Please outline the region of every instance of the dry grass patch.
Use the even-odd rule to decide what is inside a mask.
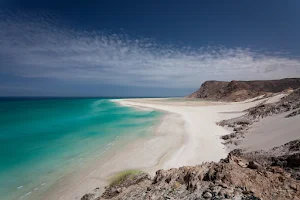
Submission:
[[[113,186],[119,184],[125,180],[126,179],[134,177],[134,175],[141,173],[143,172],[140,170],[124,170],[126,171],[122,171],[117,173],[111,178],[110,182],[110,186]]]

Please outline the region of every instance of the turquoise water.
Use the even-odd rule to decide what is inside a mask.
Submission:
[[[1,199],[33,199],[35,195],[48,188],[57,180],[78,168],[82,163],[93,155],[102,153],[106,151],[113,145],[115,140],[119,138],[126,138],[133,139],[137,137],[142,137],[149,134],[147,130],[158,122],[161,115],[159,112],[138,110],[128,107],[123,107],[107,99],[34,99],[20,100],[2,99],[0,102],[0,195]]]

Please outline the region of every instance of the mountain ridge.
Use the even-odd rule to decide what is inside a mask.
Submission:
[[[191,94],[185,97],[188,98],[198,98],[210,100],[223,101],[242,101],[251,98],[272,93],[276,93],[291,89],[296,89],[300,87],[300,78],[283,78],[285,79],[269,80],[261,80],[243,81],[239,81],[233,80],[229,82],[227,81],[219,81],[213,80],[205,81],[198,90]]]

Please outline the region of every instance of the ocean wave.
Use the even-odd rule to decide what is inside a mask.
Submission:
[[[29,192],[22,196],[17,199],[22,199],[20,200],[24,199],[24,198],[32,193],[32,191]]]
[[[106,99],[102,99],[100,100],[96,100],[96,101],[92,103],[92,107],[96,107],[103,103],[105,100]]]
[[[44,182],[37,187],[29,191],[23,195],[18,198],[18,199],[22,200],[33,193],[33,192],[37,191],[40,187],[42,187],[47,183],[45,182]],[[18,189],[23,188],[23,184],[22,186],[18,187]]]

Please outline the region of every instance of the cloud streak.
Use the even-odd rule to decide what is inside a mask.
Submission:
[[[122,85],[131,86],[177,88],[196,88],[202,82],[209,79],[227,80],[236,79],[270,79],[300,76],[300,60],[276,53],[272,54],[256,52],[246,48],[208,47],[196,49],[183,46],[161,45],[152,40],[140,38],[134,39],[124,34],[111,34],[100,32],[91,32],[75,30],[54,22],[47,17],[41,15],[36,17],[28,16],[10,16],[2,14],[0,22],[0,56],[1,62],[0,73],[24,77],[54,78],[58,79]]]

